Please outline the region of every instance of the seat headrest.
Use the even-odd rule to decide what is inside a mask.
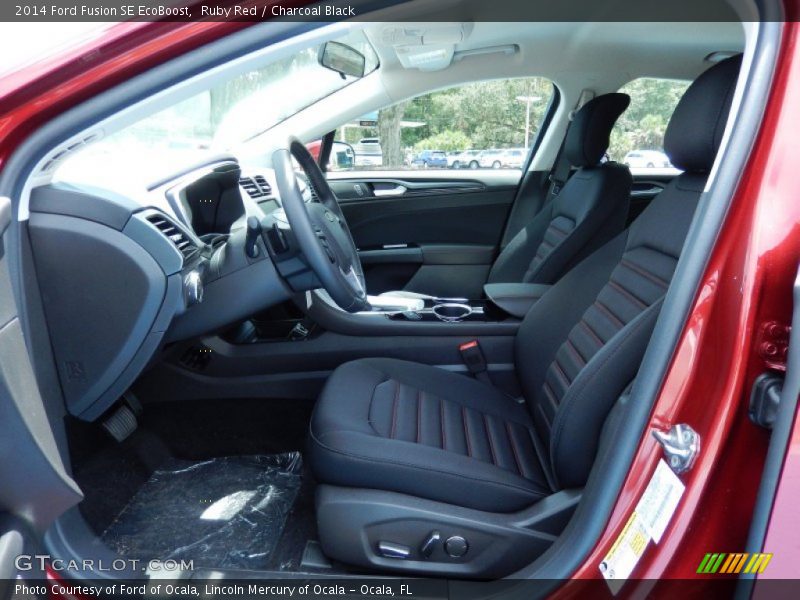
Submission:
[[[664,149],[674,166],[688,172],[706,172],[710,171],[717,153],[726,124],[742,60],[741,54],[725,60],[713,66],[699,76],[688,88],[679,102],[669,122],[664,139]]]
[[[599,163],[609,146],[610,133],[616,121],[629,105],[631,99],[627,94],[619,93],[610,93],[596,97],[585,104],[579,109],[569,127],[564,144],[564,152],[571,165],[578,167],[594,166]]]

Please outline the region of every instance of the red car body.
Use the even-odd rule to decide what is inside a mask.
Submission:
[[[647,485],[662,451],[648,430],[667,429],[675,423],[691,423],[703,440],[703,449],[693,469],[685,476],[686,491],[660,543],[649,547],[634,572],[636,579],[697,578],[696,569],[706,551],[743,551],[770,436],[747,419],[749,393],[755,377],[768,368],[779,367],[786,357],[772,351],[777,337],[786,336],[792,315],[792,289],[800,255],[800,137],[800,48],[798,42],[800,23],[784,23],[782,48],[763,122],[722,231],[717,241],[646,431],[609,521],[596,547],[573,576],[577,579],[600,579],[599,565],[616,540]],[[119,24],[91,42],[0,81],[0,169],[25,138],[55,115],[154,66],[249,25],[245,23],[205,22]],[[774,553],[770,573],[796,576],[798,525],[796,503],[800,493],[800,422],[795,423],[764,551]],[[564,585],[556,595],[567,597],[581,589],[579,581]],[[623,590],[630,594],[637,588],[632,581]]]

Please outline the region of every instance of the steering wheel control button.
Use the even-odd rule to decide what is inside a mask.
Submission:
[[[461,558],[468,552],[469,546],[467,541],[464,537],[455,535],[457,536],[452,536],[445,541],[444,548],[446,553],[452,558]]]
[[[430,557],[438,544],[440,543],[441,539],[441,535],[439,531],[433,530],[435,531],[431,531],[421,545],[419,549],[420,554],[426,559]]]
[[[411,553],[411,549],[407,546],[386,541],[379,541],[377,546],[379,554],[384,557],[387,558],[403,560],[408,559]]]

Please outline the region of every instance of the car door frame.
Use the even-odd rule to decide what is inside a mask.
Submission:
[[[13,284],[16,268],[13,238],[20,231],[19,222],[13,219],[11,199],[0,196],[0,334],[0,456],[14,456],[14,460],[3,460],[0,464],[0,580],[15,579],[18,569],[17,557],[27,548],[37,547],[46,528],[59,516],[82,499],[82,493],[69,474],[69,465],[56,440],[52,411],[45,406],[37,373],[30,358],[29,349],[20,318],[17,297]],[[0,598],[9,591],[0,589]]]

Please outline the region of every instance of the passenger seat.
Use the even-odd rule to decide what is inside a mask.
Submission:
[[[613,126],[630,103],[630,96],[620,93],[610,93],[592,99],[579,110],[569,128],[562,152],[571,166],[579,168],[567,181],[559,194],[550,200],[526,227],[522,229],[502,251],[492,266],[484,291],[486,296],[511,315],[522,318],[543,293],[574,265],[620,233],[624,229],[629,209],[632,178],[628,167],[615,162],[602,162],[608,147]]]
[[[554,283],[574,265],[624,229],[629,207],[632,178],[627,166],[612,162],[602,162],[609,144],[611,130],[619,117],[629,105],[630,96],[620,93],[611,93],[596,97],[580,108],[569,127],[561,153],[572,166],[577,168],[558,194],[548,201],[535,217],[520,231],[502,251],[493,264],[484,290],[487,296],[512,315],[522,317],[532,303],[531,294],[538,298],[549,285],[532,285]],[[381,294],[385,296],[424,297],[414,292],[403,291]],[[464,296],[463,292],[454,289],[450,295],[456,297]]]

